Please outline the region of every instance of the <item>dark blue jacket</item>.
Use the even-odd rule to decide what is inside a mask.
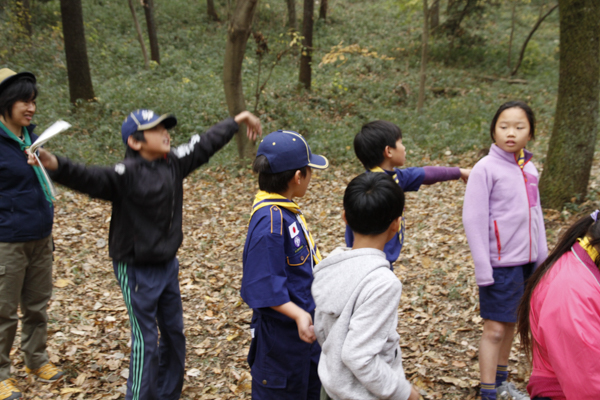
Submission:
[[[41,239],[51,234],[52,230],[54,208],[46,199],[39,181],[32,166],[27,164],[27,156],[20,148],[19,144],[9,137],[5,131],[0,128],[0,242],[23,242]],[[32,133],[34,124],[28,128],[33,143],[38,137]]]

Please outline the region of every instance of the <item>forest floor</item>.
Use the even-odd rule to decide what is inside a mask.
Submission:
[[[398,314],[403,361],[406,374],[427,399],[475,399],[479,384],[478,345],[482,328],[472,262],[461,220],[464,183],[455,181],[433,185],[407,195],[406,216],[407,223],[406,240],[400,260],[396,263],[395,272],[404,285]],[[184,215],[184,241],[178,254],[187,346],[186,373],[182,399],[225,399],[250,398],[251,380],[246,360],[251,337],[249,327],[251,311],[239,297],[242,269],[242,254],[250,208],[256,188],[256,178],[247,167],[235,171],[219,166],[202,169],[185,182]],[[128,373],[130,333],[127,312],[113,272],[107,244],[111,204],[62,189],[56,204],[54,236],[56,246],[54,267],[55,287],[49,310],[50,319],[48,341],[51,360],[65,369],[66,377],[56,384],[43,384],[27,377],[17,339],[13,351],[13,371],[26,399],[116,399],[122,397]],[[361,171],[357,165],[347,164],[314,174],[308,194],[298,201],[324,255],[343,243],[344,227],[340,214],[343,192],[350,179]],[[578,208],[576,213],[544,210],[550,246],[555,243],[557,235],[574,219],[593,207],[588,204]],[[510,361],[511,380],[524,391],[528,378],[527,360],[515,341]],[[461,166],[474,165],[475,154],[461,156]],[[597,162],[592,173],[592,189],[597,186]]]

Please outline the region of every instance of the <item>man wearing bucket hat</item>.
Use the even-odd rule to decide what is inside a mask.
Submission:
[[[121,288],[130,319],[131,333],[131,353],[126,399],[145,400],[153,399],[178,400],[182,390],[185,364],[185,337],[183,331],[183,311],[178,279],[179,265],[176,254],[183,240],[182,223],[183,179],[202,164],[227,143],[239,129],[238,124],[245,123],[248,127],[247,135],[252,139],[262,132],[259,119],[247,111],[225,120],[212,127],[203,135],[194,135],[188,143],[171,150],[171,139],[168,130],[177,124],[176,118],[168,114],[161,115],[145,109],[129,113],[122,125],[121,132],[122,138],[127,147],[124,161],[108,168],[90,167],[73,163],[66,159],[41,150],[40,159],[56,181],[71,188],[112,202],[113,206],[109,236],[109,254],[113,260],[114,271]]]
[[[40,168],[28,165],[26,150],[36,139],[31,122],[36,110],[37,89],[35,76],[29,72],[16,73],[5,67],[0,72],[0,400],[13,400],[22,396],[15,379],[10,377],[10,352],[16,334],[19,318],[17,312],[20,303],[22,313],[21,338],[21,348],[24,354],[26,372],[46,382],[56,381],[63,375],[62,371],[50,363],[46,349],[47,331],[47,306],[52,294],[52,249],[53,200],[49,185]]]
[[[304,137],[296,132],[280,130],[267,135],[259,145],[253,168],[258,174],[259,191],[255,197],[243,255],[243,274],[241,292],[242,299],[254,310],[251,324],[252,340],[248,358],[252,376],[252,399],[291,399],[306,400],[319,399],[321,386],[317,372],[318,361],[321,349],[316,341],[312,320],[314,315],[315,304],[310,291],[313,278],[312,271],[321,257],[302,213],[293,198],[305,196],[312,174],[312,169],[326,169],[329,164],[325,157],[313,154]]]

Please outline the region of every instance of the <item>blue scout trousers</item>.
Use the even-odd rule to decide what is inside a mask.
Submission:
[[[293,320],[287,322],[259,313],[255,311],[251,325],[254,333],[248,357],[252,378],[252,399],[257,400],[319,400],[321,385],[318,375],[317,369],[321,349],[317,341],[311,344],[302,341],[299,337],[297,326]]]
[[[183,384],[185,357],[185,337],[183,331],[183,311],[178,279],[179,261],[175,258],[164,265],[128,265],[124,263],[113,262],[114,270],[121,288],[130,319],[131,339],[130,371],[127,386],[126,400],[172,400],[179,399]]]

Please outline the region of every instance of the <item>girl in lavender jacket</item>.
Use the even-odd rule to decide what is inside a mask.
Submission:
[[[544,261],[547,255],[547,246],[543,216],[539,200],[538,181],[538,171],[531,162],[532,154],[523,148],[535,136],[535,119],[532,109],[524,102],[512,101],[501,105],[492,121],[490,132],[493,142],[489,154],[478,162],[473,169],[466,187],[463,211],[463,222],[475,266],[475,276],[479,288],[481,317],[485,320],[479,351],[482,400],[502,398],[530,399],[526,395],[516,390],[512,383],[507,383],[507,366],[517,318],[517,307],[524,290],[525,282],[535,268]]]

